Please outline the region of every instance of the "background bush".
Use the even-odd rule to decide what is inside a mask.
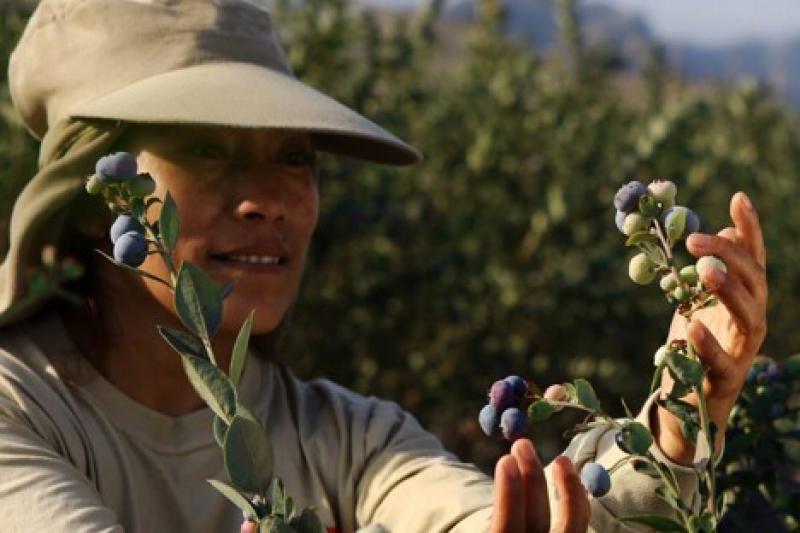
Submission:
[[[769,251],[769,335],[763,351],[779,358],[800,344],[793,306],[798,284],[800,214],[797,209],[799,148],[796,117],[775,99],[768,88],[752,84],[697,90],[675,78],[654,50],[646,52],[650,65],[639,73],[623,72],[611,49],[588,50],[582,44],[572,1],[560,2],[561,43],[557,50],[542,56],[502,36],[503,12],[497,0],[482,1],[476,23],[444,30],[437,20],[440,3],[434,2],[410,19],[361,9],[344,0],[277,1],[274,15],[297,76],[375,120],[422,150],[426,161],[414,167],[398,169],[323,156],[321,178],[323,209],[291,335],[283,356],[303,377],[325,375],[360,392],[394,399],[414,413],[456,453],[488,470],[504,448],[482,436],[475,421],[492,381],[515,372],[542,385],[581,376],[593,382],[606,405],[622,414],[617,398],[623,395],[631,406],[642,401],[648,389],[654,351],[664,340],[671,314],[656,290],[637,287],[627,279],[627,252],[614,226],[613,193],[626,179],[668,176],[678,184],[681,202],[695,207],[704,218],[704,229],[716,231],[727,225],[729,197],[738,190],[748,191],[761,213]],[[34,173],[37,147],[13,114],[4,77],[0,82],[0,217],[5,225],[16,190]],[[0,10],[0,58],[3,67],[31,9],[26,3],[4,2]],[[547,460],[565,446],[559,432],[573,420],[564,419],[533,431]]]

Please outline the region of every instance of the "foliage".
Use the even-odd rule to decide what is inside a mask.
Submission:
[[[489,470],[503,448],[482,438],[476,420],[488,376],[503,375],[510,367],[549,384],[588,377],[607,406],[622,395],[634,406],[646,395],[651,353],[664,342],[662,326],[669,313],[653,299],[633,298],[616,237],[607,228],[615,214],[606,201],[623,181],[666,174],[676,181],[687,204],[702,206],[707,229],[726,226],[728,200],[737,189],[746,190],[761,213],[769,250],[770,334],[763,350],[777,357],[800,344],[800,334],[791,312],[800,282],[795,270],[800,258],[800,220],[795,204],[800,187],[800,151],[796,118],[773,98],[768,88],[752,83],[698,89],[687,86],[665,69],[656,52],[648,69],[636,75],[615,70],[618,63],[584,48],[568,2],[562,3],[563,44],[551,54],[538,54],[502,36],[503,12],[497,0],[481,1],[478,20],[468,27],[447,28],[437,21],[440,3],[434,2],[409,18],[360,9],[345,0],[276,0],[275,17],[296,74],[421,148],[426,161],[410,169],[396,169],[331,157],[322,159],[323,210],[290,338],[283,355],[303,376],[324,375],[361,392],[396,399],[443,439],[448,448]],[[6,215],[16,187],[34,172],[36,150],[4,101],[0,133],[0,207]],[[3,60],[28,14],[0,7]],[[539,449],[549,458],[564,446],[556,424],[534,435]],[[564,415],[561,430],[575,422]]]

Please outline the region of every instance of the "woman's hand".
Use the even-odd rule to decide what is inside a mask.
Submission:
[[[674,318],[669,339],[686,338],[693,345],[707,370],[703,385],[710,417],[718,427],[716,447],[718,451],[730,411],[735,404],[751,364],[765,337],[767,329],[766,321],[767,285],[765,270],[766,253],[758,216],[749,199],[744,193],[738,192],[731,200],[730,213],[734,226],[723,229],[717,235],[693,234],[687,239],[687,248],[693,256],[714,255],[723,260],[727,267],[727,275],[713,269],[700,281],[718,297],[722,304],[698,311],[687,328],[685,319],[677,314]],[[695,448],[682,437],[679,420],[660,406],[653,425],[654,433],[663,452],[672,460],[681,464],[691,464]],[[670,391],[672,381],[665,371],[661,390]],[[696,398],[691,395],[688,400],[696,405]]]
[[[584,533],[588,527],[590,515],[590,507],[587,494],[573,465],[567,457],[559,456],[552,463],[556,506],[551,512],[544,470],[529,439],[519,439],[512,446],[511,453],[502,457],[495,467],[495,497],[491,533]]]

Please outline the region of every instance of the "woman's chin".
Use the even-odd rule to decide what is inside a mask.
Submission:
[[[258,306],[251,303],[239,302],[225,302],[224,309],[224,314],[220,332],[227,334],[236,335],[249,316],[254,311],[251,335],[262,335],[267,334],[275,330],[280,324],[288,308],[287,306],[279,306],[264,305],[262,301]]]

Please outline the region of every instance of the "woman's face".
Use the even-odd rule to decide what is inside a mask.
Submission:
[[[316,178],[315,153],[310,134],[294,131],[190,126],[144,126],[136,128],[123,146],[137,156],[140,172],[150,172],[157,184],[155,195],[163,199],[168,190],[177,205],[181,221],[180,235],[175,250],[176,266],[186,260],[206,270],[220,283],[234,281],[235,288],[225,301],[221,332],[235,333],[250,312],[255,309],[253,333],[263,334],[273,330],[280,322],[295,298],[301,278],[310,240],[318,218],[319,197]],[[173,310],[173,296],[164,285],[144,279],[145,288],[167,309]],[[160,255],[149,255],[141,268],[166,280],[170,277]],[[155,206],[149,213],[155,218]]]

